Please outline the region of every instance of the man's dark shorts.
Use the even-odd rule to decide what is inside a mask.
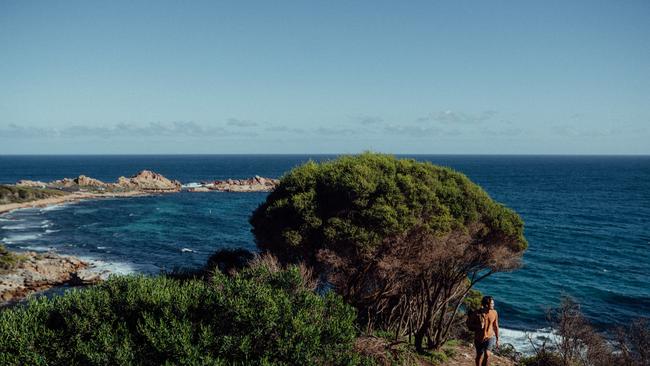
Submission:
[[[494,337],[490,337],[490,338],[481,342],[475,342],[475,346],[477,355],[483,354],[484,352],[489,350],[493,350],[496,344],[496,338]]]

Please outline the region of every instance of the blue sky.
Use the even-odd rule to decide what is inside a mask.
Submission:
[[[0,154],[117,153],[352,153],[367,150],[395,153],[470,154],[650,154],[650,1],[391,1],[293,1],[208,1],[79,1],[41,2],[0,0]]]

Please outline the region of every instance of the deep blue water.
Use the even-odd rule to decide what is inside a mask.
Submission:
[[[420,160],[426,160],[461,171],[483,187],[493,198],[516,210],[526,222],[525,232],[530,245],[524,257],[524,267],[514,272],[494,275],[478,287],[495,298],[502,326],[517,329],[538,329],[547,325],[544,319],[544,308],[558,304],[562,293],[571,295],[581,302],[585,313],[601,327],[622,324],[638,316],[650,317],[650,157],[558,156],[414,156]],[[17,249],[46,249],[52,247],[59,251],[102,260],[116,268],[154,273],[162,269],[201,266],[212,252],[221,247],[241,247],[255,249],[247,217],[265,199],[266,193],[211,193],[188,193],[84,202],[45,209],[30,209],[15,211],[0,218],[0,238],[7,247]],[[150,169],[185,183],[227,178],[243,178],[255,175],[278,177],[291,168],[309,159],[322,160],[332,156],[204,156],[0,156],[0,183],[12,183],[22,178],[48,181],[83,174],[107,181],[113,181],[121,175],[130,176],[142,169]],[[183,248],[193,249],[194,253],[182,252]]]

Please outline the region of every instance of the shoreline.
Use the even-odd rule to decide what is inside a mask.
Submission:
[[[3,204],[0,205],[0,216],[15,210],[30,208],[42,208],[57,205],[57,204],[70,203],[90,199],[115,198],[120,198],[146,196],[151,195],[151,193],[140,191],[128,191],[126,192],[96,193],[90,192],[74,192],[63,196],[51,197],[27,202]]]

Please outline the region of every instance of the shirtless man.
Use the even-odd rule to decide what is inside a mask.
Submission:
[[[476,366],[488,366],[489,351],[493,348],[499,349],[499,338],[498,315],[496,310],[494,310],[494,299],[490,296],[484,296],[481,302],[482,307],[479,311],[484,319],[482,328],[475,331],[474,343],[476,348]]]

